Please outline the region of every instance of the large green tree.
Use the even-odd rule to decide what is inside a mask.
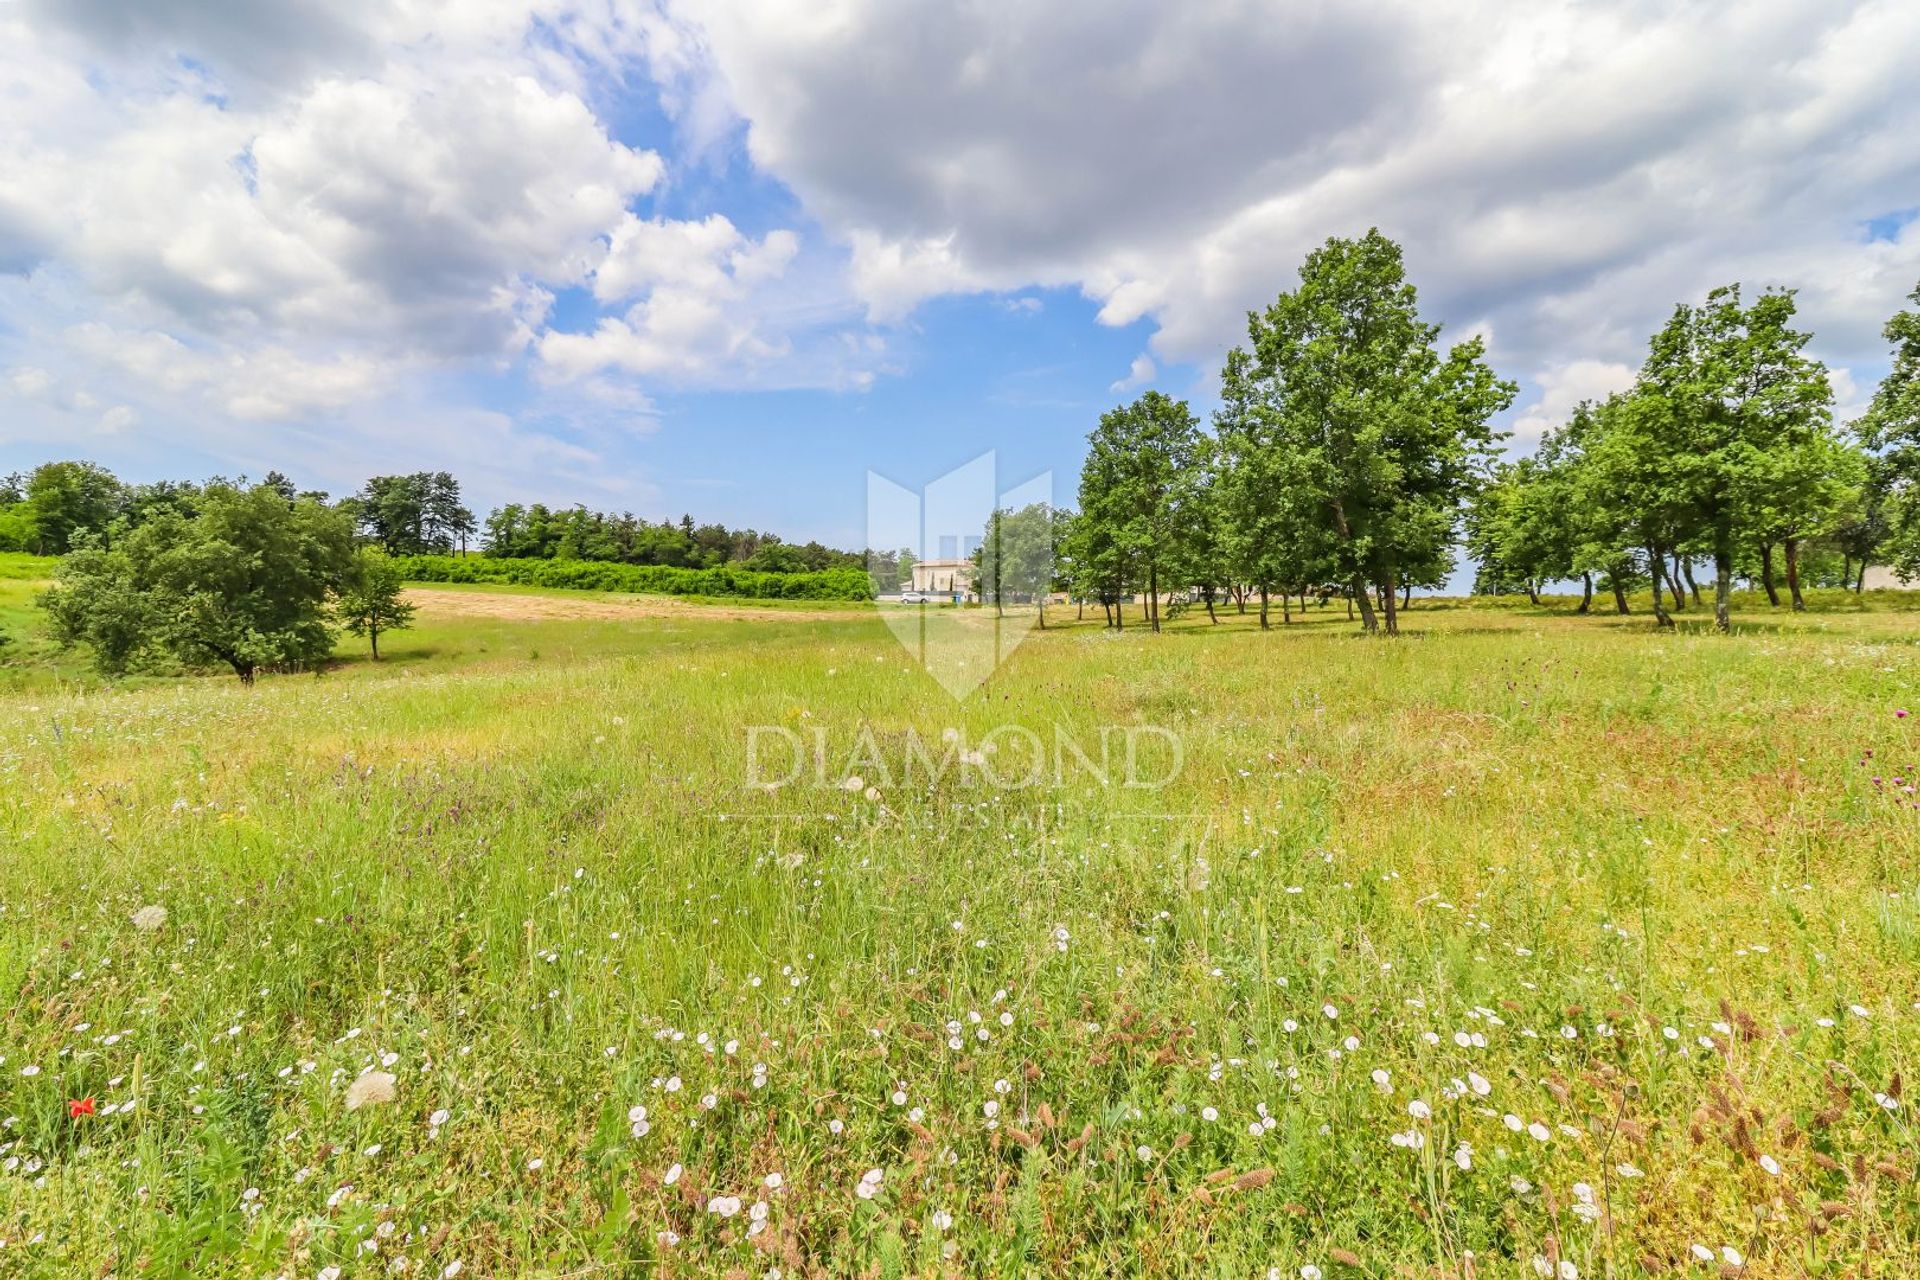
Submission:
[[[1201,437],[1198,421],[1187,403],[1150,390],[1132,403],[1106,412],[1089,438],[1089,456],[1082,475],[1081,516],[1100,525],[1121,555],[1138,565],[1139,580],[1148,593],[1147,616],[1153,630],[1160,630],[1159,595],[1183,555],[1187,526],[1195,517],[1191,491]]]
[[[288,500],[273,487],[207,484],[194,517],[166,510],[138,527],[122,528],[111,541],[87,538],[60,563],[54,587],[43,598],[55,636],[65,644],[86,643],[99,670],[120,674],[147,655],[164,654],[192,668],[225,663],[246,684],[262,669],[296,667],[323,659],[332,649],[329,600],[346,582],[353,565],[353,529],[348,515],[311,499]]]
[[[1681,304],[1652,340],[1638,390],[1652,428],[1651,439],[1669,486],[1689,513],[1690,530],[1709,550],[1715,565],[1715,626],[1729,630],[1731,584],[1740,545],[1760,543],[1769,508],[1788,469],[1784,460],[1796,450],[1809,449],[1829,429],[1832,394],[1824,366],[1804,352],[1809,335],[1794,328],[1794,292],[1774,289],[1745,304],[1737,284],[1715,289],[1702,305]]]
[[[1439,326],[1422,320],[1399,245],[1374,230],[1357,239],[1332,239],[1308,256],[1297,288],[1249,319],[1249,352],[1242,375],[1258,385],[1254,397],[1271,420],[1272,447],[1287,459],[1288,501],[1301,504],[1301,518],[1332,546],[1336,571],[1359,605],[1365,629],[1379,629],[1371,594],[1379,588],[1389,634],[1397,630],[1395,596],[1402,582],[1429,579],[1447,557],[1462,508],[1491,462],[1495,438],[1488,420],[1511,403],[1516,387],[1493,374],[1477,336],[1440,353]]]
[[[1854,426],[1860,441],[1875,454],[1868,510],[1882,521],[1883,547],[1881,553],[1904,582],[1920,576],[1920,285],[1908,296],[1914,306],[1896,313],[1883,328],[1884,336],[1893,347],[1889,371],[1877,390],[1867,414]],[[1862,574],[1868,548],[1859,546]]]
[[[27,548],[39,555],[63,555],[89,535],[105,536],[126,499],[126,489],[108,470],[89,461],[63,461],[41,464],[28,475],[25,484],[25,517],[29,524]]]

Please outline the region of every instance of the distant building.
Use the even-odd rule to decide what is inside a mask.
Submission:
[[[1863,585],[1865,589],[1879,589],[1910,590],[1920,586],[1920,579],[1913,582],[1902,582],[1894,573],[1892,569],[1881,566],[1871,566],[1865,571]]]
[[[911,590],[933,595],[959,596],[964,600],[972,600],[975,580],[975,566],[971,560],[954,558],[916,561],[912,566]]]

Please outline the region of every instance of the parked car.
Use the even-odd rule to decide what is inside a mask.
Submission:
[[[903,604],[920,604],[927,603],[929,598],[926,593],[914,590],[908,590],[901,593],[900,600]]]

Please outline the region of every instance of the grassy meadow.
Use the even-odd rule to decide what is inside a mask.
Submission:
[[[1354,635],[1337,605],[1263,635],[1245,617],[1191,612],[1160,637],[1057,617],[964,703],[948,698],[865,609],[711,607],[574,593],[445,589],[373,664],[358,641],[323,675],[95,681],[33,634],[31,566],[0,566],[0,796],[0,1277],[1164,1276],[1287,1277],[1911,1276],[1920,1266],[1920,1138],[1903,1080],[1920,1068],[1920,713],[1920,614],[1834,594],[1798,617],[1743,601],[1736,635],[1654,631],[1649,617],[1417,601],[1394,642]],[[1133,727],[1157,788],[1101,784],[1098,748]],[[763,748],[802,743],[800,775],[778,787],[752,785],[749,726]]]

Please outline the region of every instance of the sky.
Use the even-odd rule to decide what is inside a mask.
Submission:
[[[1843,416],[1859,411],[1887,363],[1880,328],[1920,280],[1920,4],[1615,0],[1273,2],[784,0],[0,0],[0,471],[84,456],[132,480],[285,472],[303,486],[350,493],[371,474],[441,468],[460,476],[473,507],[534,500],[720,521],[853,548],[863,544],[868,470],[914,489],[991,449],[1005,489],[1051,471],[1056,499],[1070,504],[1085,437],[1102,411],[1153,386],[1211,411],[1220,360],[1319,242],[1376,226],[1403,243],[1424,311],[1455,338],[1478,332],[1522,393],[1502,424],[1520,453],[1581,400],[1623,387],[1671,307],[1724,283],[1794,287]]]

